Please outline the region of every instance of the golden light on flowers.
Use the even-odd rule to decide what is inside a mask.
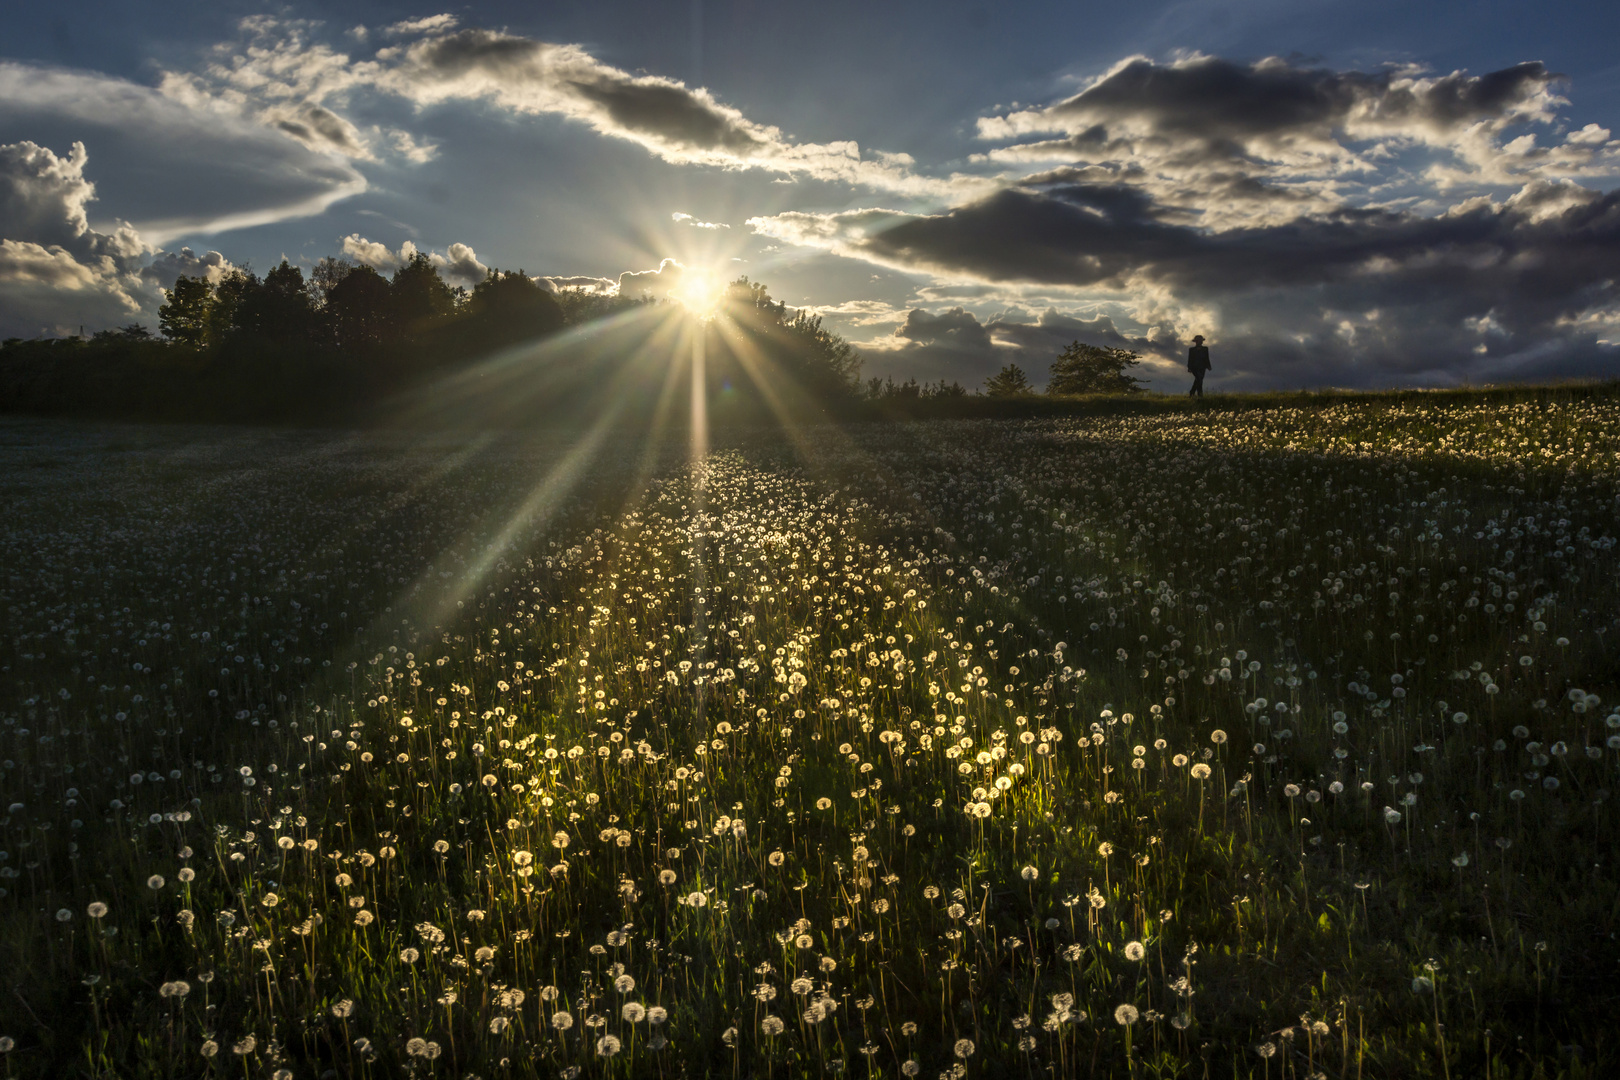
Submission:
[[[1546,952],[1462,948],[1441,989],[1481,964],[1516,985],[1556,984],[1591,923],[1540,871],[1558,843],[1599,850],[1597,792],[1611,786],[1620,733],[1595,628],[1614,600],[1613,486],[1600,455],[1620,452],[1620,411],[1584,405],[1466,413],[1490,438],[1436,437],[1437,412],[1305,408],[813,431],[691,455],[683,437],[655,452],[606,428],[583,454],[573,440],[277,434],[293,451],[203,444],[228,483],[171,468],[179,449],[125,451],[137,465],[110,493],[134,511],[93,582],[75,554],[95,499],[52,469],[0,470],[39,486],[12,538],[12,674],[29,688],[0,712],[9,775],[46,780],[15,795],[0,884],[35,929],[14,939],[26,966],[101,1004],[101,970],[131,971],[178,932],[213,971],[151,971],[150,1009],[171,1009],[193,1055],[281,1025],[266,992],[303,1001],[310,955],[331,980],[311,1004],[356,1060],[442,1056],[486,1076],[521,1038],[541,1069],[559,1071],[611,1049],[635,1075],[681,1061],[694,1072],[818,1058],[816,1048],[844,1045],[882,1072],[954,1057],[959,1037],[986,1069],[1092,1060],[1122,1074],[1127,1044],[1197,1070],[1176,1041],[1190,1016],[1226,1054],[1247,1050],[1319,1006],[1427,959],[1389,927],[1398,886],[1416,911],[1448,911],[1511,878],[1511,912],[1534,910]],[[1551,480],[1490,449],[1512,433],[1546,442],[1567,426],[1588,446]],[[1483,1004],[1444,1015],[1447,1046],[1530,1025]],[[1410,1060],[1432,1061],[1434,1045],[1369,1009],[1367,1037]],[[1275,1008],[1234,1019],[1200,980],[1210,974]],[[970,966],[1005,974],[1013,995],[968,998]],[[1311,888],[1307,910],[1270,873],[1282,857]],[[1218,959],[1194,955],[1194,928],[1223,927]],[[234,1002],[230,1021],[189,1027],[207,999]],[[88,444],[65,435],[50,460],[81,461]],[[1322,1055],[1314,1019],[1287,1052]],[[295,1075],[313,1063],[277,1037]]]

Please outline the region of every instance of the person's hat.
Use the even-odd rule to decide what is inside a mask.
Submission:
[[[1201,343],[1206,339],[1201,335],[1195,335],[1192,340],[1196,343]]]

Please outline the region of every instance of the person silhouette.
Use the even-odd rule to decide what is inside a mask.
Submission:
[[[1203,394],[1203,380],[1206,372],[1211,369],[1208,349],[1203,343],[1205,339],[1201,334],[1193,337],[1194,344],[1189,348],[1187,370],[1194,375],[1194,382],[1189,391],[1189,397],[1197,396],[1201,398]]]

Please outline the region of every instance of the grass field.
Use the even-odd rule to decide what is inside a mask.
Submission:
[[[18,1076],[710,1076],[1575,1077],[1615,1075],[1620,852],[1611,797],[1620,756],[1619,395],[1289,401],[1086,417],[854,425],[721,438],[703,461],[617,436],[467,436],[88,426],[22,420],[0,424],[0,611],[0,1070]]]

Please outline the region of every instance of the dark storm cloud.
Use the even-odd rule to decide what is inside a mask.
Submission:
[[[1117,283],[1143,264],[1182,257],[1199,235],[1192,230],[1154,220],[1150,196],[1132,187],[1067,185],[1047,190],[1009,189],[940,215],[905,219],[886,228],[850,238],[846,250],[894,265],[1001,282],[1033,282],[1077,286]]]

